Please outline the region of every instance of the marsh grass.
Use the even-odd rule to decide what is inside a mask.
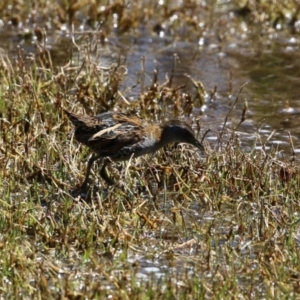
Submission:
[[[237,133],[224,127],[216,135],[218,143],[210,145],[205,139],[206,154],[202,154],[187,145],[170,145],[157,154],[118,164],[112,164],[109,168],[110,175],[117,179],[117,185],[108,188],[102,180],[95,165],[91,179],[91,191],[87,199],[74,198],[68,193],[83,181],[88,150],[73,140],[72,127],[61,108],[65,107],[74,111],[91,115],[108,110],[137,112],[144,119],[160,121],[169,116],[189,116],[194,105],[205,98],[203,89],[195,83],[197,97],[182,92],[181,87],[175,87],[169,82],[159,83],[155,71],[150,86],[143,82],[143,91],[136,101],[126,101],[126,87],[121,87],[126,69],[120,62],[104,69],[91,60],[87,51],[79,48],[81,60],[74,63],[75,56],[64,67],[56,68],[45,45],[41,42],[37,48],[37,55],[28,59],[21,51],[14,62],[2,53],[0,63],[0,210],[0,257],[1,265],[0,280],[1,298],[6,299],[107,299],[203,299],[262,298],[271,299],[296,298],[300,291],[299,278],[299,243],[300,239],[299,206],[299,169],[294,156],[278,160],[278,149],[267,150],[269,141],[257,135],[256,143],[261,145],[261,150],[255,150],[255,142],[248,152],[241,148]],[[60,21],[74,18],[73,10],[79,10],[82,6],[65,2],[61,9]],[[94,18],[111,18],[111,12],[119,13],[124,8],[116,3]],[[137,21],[137,15],[130,22],[123,19],[121,28],[124,32]],[[197,128],[199,120],[191,117],[194,126],[203,136],[205,129]],[[240,111],[241,123],[246,111]]]
[[[76,143],[70,133],[72,129],[61,107],[90,114],[110,109],[135,112],[150,120],[154,115],[162,117],[156,99],[170,111],[186,113],[186,98],[179,89],[155,82],[133,103],[120,98],[119,86],[122,80],[121,65],[105,71],[86,61],[81,66],[69,65],[57,71],[45,68],[35,61],[25,67],[19,60],[15,67],[2,72],[1,139],[1,215],[0,219],[1,237],[1,277],[2,294],[9,298],[55,298],[59,295],[68,298],[97,298],[148,299],[225,298],[251,294],[257,297],[276,298],[298,293],[299,249],[299,170],[295,162],[278,160],[276,151],[253,150],[246,152],[240,147],[237,136],[223,127],[219,143],[211,147],[205,140],[206,154],[200,154],[188,145],[172,145],[156,154],[109,167],[111,176],[117,176],[118,184],[108,188],[94,169],[89,199],[73,198],[68,192],[82,181],[88,154],[87,149]],[[2,57],[2,66],[12,64],[6,57]]]

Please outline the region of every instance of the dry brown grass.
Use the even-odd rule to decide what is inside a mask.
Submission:
[[[136,101],[126,101],[126,88],[121,85],[127,69],[120,63],[107,68],[100,68],[89,58],[88,47],[82,48],[81,63],[71,63],[56,69],[46,46],[40,42],[35,59],[28,60],[22,53],[13,61],[3,54],[0,63],[0,207],[0,260],[1,264],[0,281],[2,299],[106,299],[191,299],[266,298],[271,299],[296,298],[299,290],[299,167],[294,159],[283,161],[277,160],[276,149],[246,152],[240,148],[235,132],[227,132],[226,126],[216,134],[220,139],[219,148],[204,141],[207,154],[201,155],[188,145],[173,145],[154,155],[111,166],[110,173],[119,180],[117,185],[108,188],[94,169],[93,189],[87,202],[73,198],[68,192],[82,181],[88,150],[74,142],[70,133],[72,127],[61,110],[62,106],[90,115],[111,109],[138,113],[142,118],[159,120],[171,116],[188,116],[203,97],[203,91],[198,85],[198,96],[194,97],[169,83],[160,83],[153,74],[153,83],[145,88]],[[116,4],[108,6],[102,13],[90,17],[94,23],[102,17],[108,24],[113,12],[122,15],[120,30],[126,32],[154,9],[150,7],[140,15],[128,16],[129,10]],[[62,13],[52,19],[70,21],[79,16],[73,12],[78,11],[86,4],[85,10],[92,10],[96,2],[70,2],[60,7]],[[197,119],[190,120],[203,135],[204,129],[197,128]],[[28,7],[19,1],[25,15]],[[171,12],[171,7],[162,12],[168,16]],[[126,23],[126,17],[132,21]]]

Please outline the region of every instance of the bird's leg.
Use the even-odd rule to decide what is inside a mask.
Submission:
[[[91,169],[94,162],[99,159],[103,157],[102,156],[97,154],[93,153],[91,157],[89,158],[86,171],[85,179],[81,186],[80,185],[80,190],[85,191],[86,191],[88,183],[88,180]]]
[[[106,166],[107,164],[105,161],[100,171],[100,175],[105,181],[108,185],[114,185],[115,183],[108,175],[106,170]]]

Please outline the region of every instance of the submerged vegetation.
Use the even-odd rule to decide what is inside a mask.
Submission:
[[[109,37],[113,28],[120,37],[134,31],[143,24],[151,25],[153,32],[163,31],[175,39],[185,36],[200,39],[214,20],[213,13],[218,4],[210,6],[204,1],[184,1],[181,7],[167,0],[159,11],[153,1],[140,1],[137,7],[131,6],[131,2],[79,1],[34,2],[20,1],[1,1],[0,9],[4,27],[15,26],[24,39],[35,37],[35,54],[30,56],[19,47],[14,56],[1,51],[0,64],[0,256],[1,266],[0,279],[1,297],[5,299],[238,299],[260,298],[271,299],[295,298],[300,292],[300,228],[299,199],[300,173],[292,136],[290,140],[291,156],[280,157],[278,147],[269,147],[269,139],[258,134],[245,150],[236,131],[247,116],[247,103],[243,104],[243,87],[235,86],[236,92],[228,89],[228,98],[233,94],[232,108],[241,102],[240,109],[230,109],[219,130],[207,132],[208,128],[202,128],[200,107],[214,98],[218,90],[206,91],[200,80],[189,77],[194,87],[189,91],[183,90],[183,86],[173,85],[173,75],[177,65],[176,56],[166,81],[158,80],[159,70],[146,74],[142,57],[136,83],[140,88],[140,94],[134,99],[129,98],[131,88],[123,84],[127,74],[126,62],[116,59],[109,65],[100,65],[96,58],[106,51]],[[88,198],[72,197],[70,191],[83,181],[89,151],[73,140],[72,127],[63,111],[63,106],[71,111],[92,115],[109,110],[134,113],[147,120],[160,122],[173,117],[188,120],[205,147],[205,155],[186,144],[170,145],[152,156],[146,156],[125,162],[111,164],[108,169],[118,183],[112,186],[107,186],[94,166],[92,188]],[[248,1],[246,6],[238,7],[233,2],[230,11],[239,17],[226,21],[226,27],[245,19],[254,26],[279,30],[280,24],[288,30],[297,31],[298,8],[297,1]],[[100,28],[96,39],[89,31],[81,41],[70,37],[69,59],[61,65],[54,62],[49,41],[53,36],[48,34],[46,25],[53,30],[62,30],[62,24],[76,28],[83,23],[95,29]],[[203,19],[201,27],[193,11],[200,8]],[[238,122],[226,122],[234,113]],[[43,24],[46,15],[50,24]],[[29,36],[23,36],[29,27]],[[215,14],[222,15],[222,8]]]

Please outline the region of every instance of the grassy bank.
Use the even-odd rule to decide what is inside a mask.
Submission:
[[[107,187],[101,180],[96,167],[91,184],[92,190],[87,201],[72,198],[68,192],[83,180],[88,150],[72,140],[71,125],[61,110],[62,106],[74,111],[90,114],[109,109],[135,112],[148,119],[162,119],[161,107],[167,107],[170,114],[186,115],[192,102],[178,89],[155,83],[135,102],[127,102],[120,95],[119,84],[122,78],[121,67],[117,66],[109,71],[96,70],[94,65],[68,66],[56,72],[35,63],[25,66],[21,60],[13,67],[7,57],[3,56],[1,66],[1,207],[1,253],[2,271],[0,275],[3,296],[11,298],[26,297],[56,297],[61,294],[68,298],[102,298],[111,295],[115,298],[130,299],[217,298],[238,297],[247,293],[259,297],[275,298],[294,295],[299,291],[299,224],[299,171],[294,161],[278,161],[275,150],[243,152],[235,135],[224,131],[215,134],[224,142],[213,147],[207,141],[205,155],[186,145],[173,145],[151,157],[147,156],[128,162],[110,165],[110,172],[118,181],[117,186]]]
[[[154,72],[149,84],[143,84],[143,76],[140,76],[143,88],[135,101],[126,100],[127,87],[122,86],[127,67],[119,63],[104,69],[92,61],[89,45],[72,45],[76,49],[64,67],[54,67],[43,35],[33,58],[21,52],[13,59],[1,52],[0,67],[0,258],[1,263],[0,282],[0,295],[4,299],[230,299],[264,298],[269,299],[294,299],[300,291],[299,266],[299,243],[300,239],[299,216],[299,169],[291,143],[291,157],[279,158],[277,149],[267,147],[269,140],[259,135],[247,151],[242,147],[237,134],[226,126],[214,135],[216,142],[212,143],[204,138],[206,153],[202,153],[187,145],[172,145],[152,156],[147,156],[127,162],[112,164],[109,168],[110,175],[119,183],[111,187],[106,186],[95,167],[91,179],[91,192],[86,199],[72,197],[69,191],[77,187],[84,178],[88,150],[73,140],[72,126],[62,111],[62,107],[78,113],[94,114],[109,110],[133,112],[150,121],[161,121],[168,117],[188,118],[201,139],[207,128],[201,128],[199,115],[192,115],[193,107],[198,107],[205,98],[200,85],[189,94],[169,81],[159,83]],[[255,150],[256,143],[262,145],[261,150]],[[244,117],[240,110],[238,119]]]

